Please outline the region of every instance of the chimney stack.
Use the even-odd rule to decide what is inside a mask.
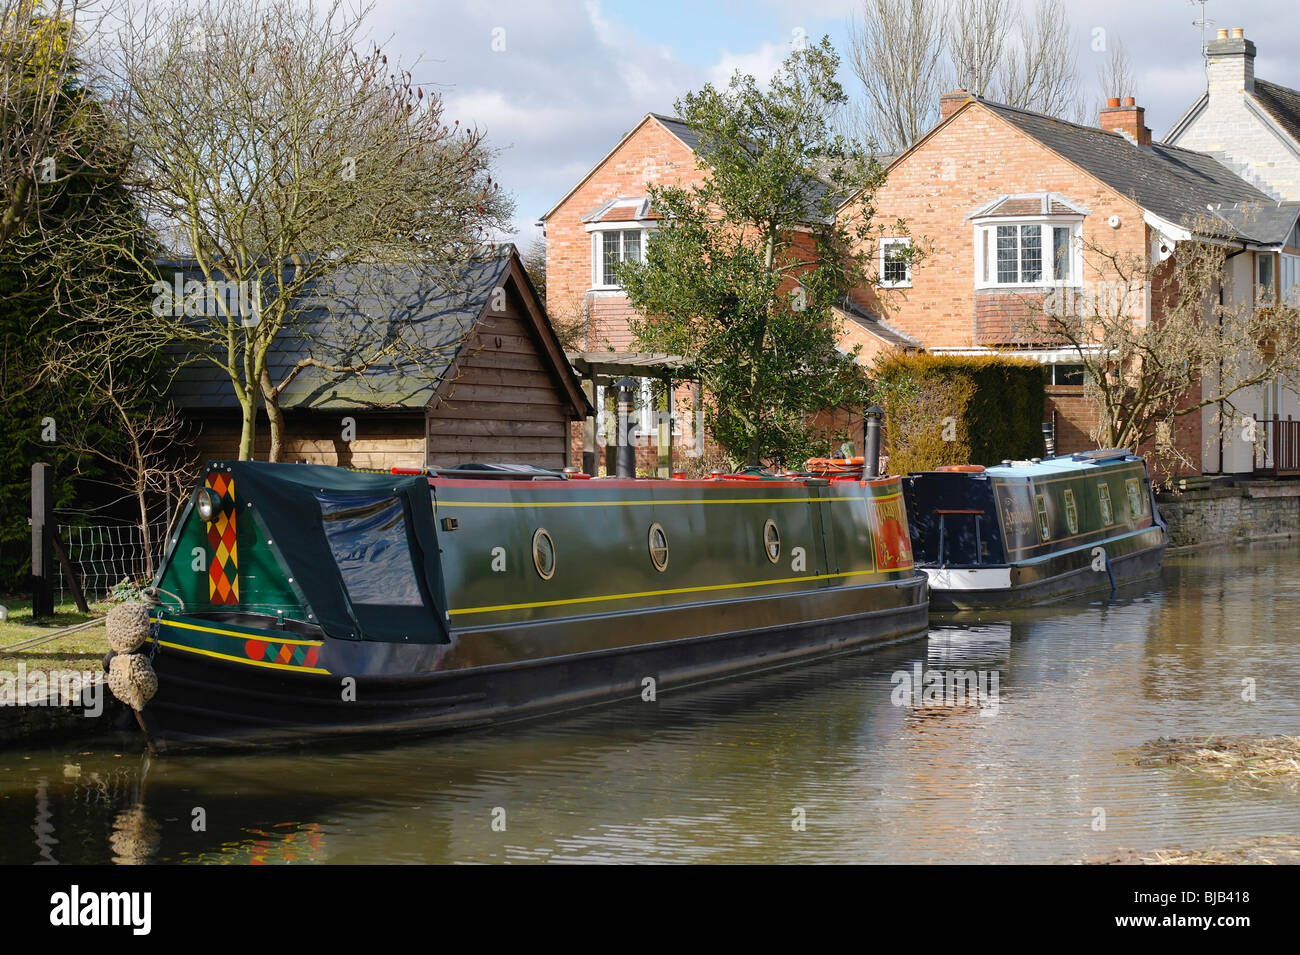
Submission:
[[[1206,44],[1207,88],[1210,95],[1224,94],[1236,97],[1254,92],[1256,46],[1245,37],[1243,28],[1237,27],[1230,31],[1219,29],[1215,39]]]
[[[975,95],[964,89],[960,89],[941,95],[940,100],[940,122],[942,122],[968,101],[975,99]]]
[[[1100,110],[1099,127],[1103,129],[1122,133],[1141,146],[1149,146],[1151,142],[1151,131],[1145,124],[1144,117],[1145,109],[1136,105],[1134,97],[1125,97],[1121,103],[1120,98],[1112,97],[1107,100],[1107,106]]]

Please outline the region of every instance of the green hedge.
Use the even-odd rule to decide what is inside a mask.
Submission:
[[[950,464],[997,464],[1003,460],[1041,457],[1045,451],[1041,428],[1045,409],[1045,379],[1039,362],[996,356],[964,356],[905,354],[885,357],[873,369],[873,400],[885,409],[885,445],[891,473],[904,474]]]

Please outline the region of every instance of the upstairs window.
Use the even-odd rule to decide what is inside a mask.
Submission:
[[[911,240],[907,238],[883,238],[880,244],[880,286],[884,288],[911,287],[910,261]]]
[[[1257,289],[1256,304],[1261,307],[1267,307],[1275,304],[1276,299],[1275,270],[1275,257],[1273,253],[1258,253],[1256,257],[1257,275]]]
[[[621,287],[616,275],[616,266],[623,261],[643,262],[644,234],[645,230],[639,229],[593,231],[593,288],[614,288]]]
[[[975,230],[976,274],[978,287],[1007,287],[1079,284],[1081,221],[1022,221],[1010,222],[993,220],[978,223]]]

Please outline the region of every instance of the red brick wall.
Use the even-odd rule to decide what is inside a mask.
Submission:
[[[702,181],[704,174],[697,167],[694,153],[655,119],[647,117],[548,217],[545,223],[547,247],[547,310],[562,319],[581,314],[584,298],[590,303],[590,325],[585,346],[590,350],[626,350],[632,341],[627,326],[629,309],[624,298],[605,293],[589,295],[592,280],[591,237],[580,218],[609,199],[646,196],[647,185],[688,185]]]
[[[929,250],[925,258],[913,266],[911,289],[879,289],[868,299],[884,309],[885,319],[929,348],[977,346],[974,229],[967,216],[999,195],[1055,191],[1090,211],[1083,224],[1084,241],[1145,256],[1146,229],[1138,206],[1004,122],[979,104],[972,104],[892,168],[875,198],[877,223],[890,223],[902,217],[919,248]],[[1085,256],[1084,281],[1102,281],[1097,257]],[[1121,227],[1113,230],[1105,222],[1111,214],[1120,216]]]

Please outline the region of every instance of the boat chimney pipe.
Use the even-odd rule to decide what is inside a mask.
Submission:
[[[1056,453],[1055,450],[1054,424],[1050,422],[1043,422],[1041,428],[1043,434],[1045,449],[1045,457],[1054,457]]]
[[[883,409],[874,404],[865,410],[864,415],[864,477],[879,477],[880,430],[881,420],[884,413]]]
[[[616,401],[617,429],[615,469],[617,478],[635,478],[636,474],[634,437],[632,421],[634,412],[633,389],[638,388],[640,383],[629,377],[625,377],[616,382],[614,386],[617,390]]]

